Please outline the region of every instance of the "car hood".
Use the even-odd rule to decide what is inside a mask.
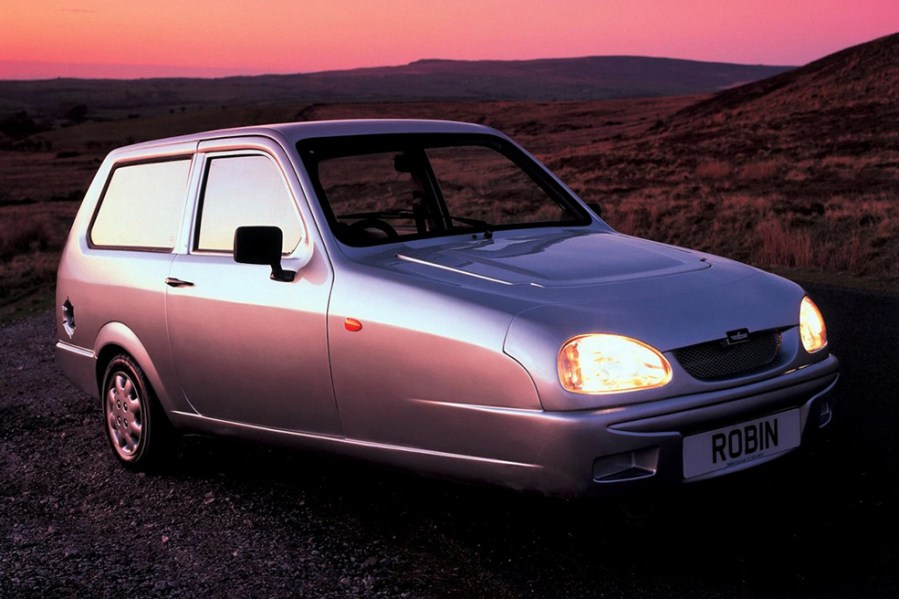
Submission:
[[[797,322],[802,289],[794,283],[728,259],[615,233],[560,229],[554,232],[507,235],[501,238],[461,241],[421,247],[405,247],[382,258],[381,265],[411,275],[452,285],[454,296],[467,298],[471,305],[488,306],[517,316],[514,328],[524,321],[540,322],[559,335],[575,335],[597,330],[635,337],[665,351],[724,337],[726,332],[745,328],[752,331],[791,326]]]
[[[590,231],[561,230],[555,233],[525,234],[414,249],[408,247],[396,254],[397,258],[412,265],[419,274],[436,275],[426,272],[428,268],[507,285],[524,285],[547,288],[603,284],[677,274],[710,268],[704,257],[686,250],[613,233]]]
[[[792,282],[729,259],[615,233],[566,229],[546,231],[502,233],[503,237],[416,246],[410,245],[371,257],[369,264],[424,280],[442,283],[443,292],[472,306],[488,307],[517,316],[516,321],[543,321],[559,334],[605,331],[636,337],[664,351],[723,337],[727,331],[746,328],[752,331],[790,326],[797,322],[799,303],[805,291]]]

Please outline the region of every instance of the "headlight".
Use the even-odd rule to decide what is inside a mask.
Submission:
[[[561,349],[558,360],[559,377],[564,388],[572,392],[588,394],[600,394],[661,387],[671,381],[671,367],[663,355],[655,349],[639,341],[622,336],[606,334],[590,334],[572,338]]]
[[[824,348],[827,344],[827,340],[826,327],[822,315],[813,301],[807,296],[802,299],[800,310],[800,334],[802,343],[805,349],[809,353],[814,353]]]

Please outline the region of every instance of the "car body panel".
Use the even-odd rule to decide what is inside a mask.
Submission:
[[[503,443],[496,443],[497,430],[490,435],[477,434],[481,423],[493,418],[490,411],[467,410],[463,406],[517,410],[541,410],[539,399],[527,371],[502,352],[502,342],[512,316],[506,311],[466,302],[457,286],[436,290],[437,285],[414,286],[404,277],[357,267],[342,269],[335,282],[329,320],[329,333],[332,374],[346,436],[366,442],[390,443],[429,450],[513,460]],[[357,319],[363,326],[358,332],[347,331],[344,320],[348,317]],[[528,443],[525,437],[516,444],[517,452]]]
[[[238,422],[325,434],[340,434],[341,429],[331,383],[327,352],[326,310],[330,291],[330,271],[318,258],[302,267],[297,285],[284,285],[268,278],[269,268],[236,264],[231,256],[204,256],[188,255],[176,257],[170,276],[192,282],[191,286],[168,289],[166,302],[169,337],[180,388],[193,409],[201,415]],[[253,376],[247,376],[247,363],[252,363]]]

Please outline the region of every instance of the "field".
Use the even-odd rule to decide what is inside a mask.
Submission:
[[[58,254],[78,204],[104,154],[113,147],[144,139],[214,127],[287,120],[362,117],[411,117],[446,118],[486,123],[509,133],[540,157],[586,200],[599,203],[608,222],[620,231],[718,253],[767,268],[782,270],[807,278],[826,275],[829,280],[899,290],[899,202],[894,195],[899,181],[899,151],[863,155],[829,154],[817,158],[805,154],[801,146],[788,146],[775,153],[728,153],[723,147],[750,143],[735,133],[727,140],[692,139],[665,132],[659,124],[695,102],[696,98],[680,98],[571,103],[443,103],[292,105],[226,110],[203,110],[154,118],[74,125],[41,134],[41,150],[0,152],[0,256],[0,300],[8,312],[44,304],[52,288]]]
[[[712,117],[713,135],[705,122],[693,129],[678,125],[683,113],[703,97],[672,98],[565,103],[475,102],[284,105],[187,111],[151,118],[86,123],[59,128],[34,136],[32,148],[0,152],[0,298],[2,318],[48,305],[58,256],[79,202],[104,154],[114,147],[136,141],[218,127],[280,121],[360,117],[416,117],[454,119],[489,124],[510,134],[531,150],[586,200],[601,204],[605,220],[622,232],[709,251],[802,278],[899,291],[899,199],[899,129],[887,129],[862,152],[852,132],[841,129],[819,136],[811,119],[803,131],[779,135],[775,129],[727,128]]]

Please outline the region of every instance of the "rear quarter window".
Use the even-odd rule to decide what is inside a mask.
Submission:
[[[157,251],[169,251],[174,248],[182,216],[191,161],[187,159],[119,166],[113,170],[92,224],[89,236],[92,246],[110,248],[130,248]]]

